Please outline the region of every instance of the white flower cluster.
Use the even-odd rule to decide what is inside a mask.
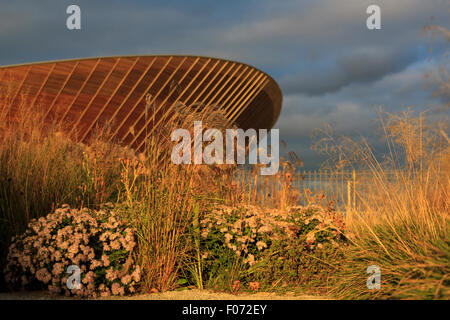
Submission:
[[[53,213],[46,216],[30,222],[25,233],[18,237],[13,239],[9,249],[5,271],[5,280],[15,286],[19,286],[27,288],[46,288],[52,292],[85,297],[116,295],[122,295],[135,292],[140,279],[140,268],[133,259],[133,250],[136,245],[134,229],[125,226],[112,211],[106,210],[71,209],[67,204]],[[79,267],[81,272],[81,280],[80,287],[70,289],[66,286],[69,275],[66,269],[73,264]]]

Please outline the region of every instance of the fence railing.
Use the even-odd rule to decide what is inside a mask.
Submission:
[[[314,171],[303,171],[298,173],[293,186],[299,190],[308,188],[314,193],[323,192],[327,200],[332,200],[339,209],[357,209],[361,204],[362,198],[366,197],[369,193],[374,191],[374,179],[380,179],[385,182],[398,182],[403,176],[402,171],[389,170],[375,173],[368,170],[343,170],[337,171],[318,170]]]
[[[310,190],[312,195],[323,194],[327,201],[333,201],[337,209],[355,209],[359,207],[362,196],[372,191],[374,178],[373,172],[361,170],[339,170],[335,171],[325,170],[301,170],[292,175],[288,174],[280,174],[272,176],[259,176],[253,175],[241,176],[242,195],[255,198],[252,199],[262,205],[271,206],[280,206],[284,202],[288,202],[292,203],[289,198],[298,193],[298,204],[305,205],[309,200],[304,196],[306,191]],[[384,171],[382,179],[386,181],[398,180],[400,176],[398,171]]]

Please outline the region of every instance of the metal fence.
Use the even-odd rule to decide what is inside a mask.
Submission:
[[[293,187],[299,190],[303,190],[307,189],[311,190],[313,194],[319,193],[323,193],[327,200],[333,201],[338,208],[352,208],[356,209],[360,204],[361,198],[369,192],[373,192],[374,185],[373,185],[375,177],[373,172],[366,170],[342,170],[338,171],[320,170],[314,170],[312,171],[302,171],[298,172],[293,180]],[[383,171],[378,178],[384,181],[397,181],[402,176],[399,171]]]
[[[298,172],[293,180],[293,188],[302,191],[308,189],[313,193],[311,194],[323,193],[326,199],[334,202],[336,206],[341,208],[345,206],[349,207],[353,205],[355,207],[356,196],[355,191],[356,181],[360,182],[364,178],[361,176],[369,174],[365,172],[358,172],[358,178],[354,170],[350,171],[346,170],[338,171],[316,170],[311,171],[304,171]]]
[[[251,200],[265,206],[279,206],[284,202],[292,203],[293,196],[297,191],[299,204],[304,205],[309,201],[305,194],[318,195],[323,194],[326,201],[333,201],[336,208],[341,209],[358,208],[361,203],[361,199],[370,192],[373,192],[374,173],[369,171],[361,170],[340,170],[336,171],[326,170],[304,170],[295,172],[293,175],[279,174],[271,176],[249,175],[241,177],[242,195],[252,197]],[[399,179],[401,176],[398,171],[385,171],[380,179],[384,181],[393,181]]]

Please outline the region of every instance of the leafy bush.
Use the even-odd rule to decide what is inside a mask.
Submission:
[[[5,280],[15,287],[21,286],[26,289],[48,289],[52,292],[85,297],[94,296],[122,295],[134,292],[140,281],[140,267],[135,264],[133,253],[136,243],[135,231],[117,219],[113,211],[106,208],[96,211],[85,209],[72,209],[67,204],[53,213],[41,218],[32,220],[24,234],[12,240],[7,259],[7,265],[5,269]],[[67,268],[72,265],[77,265],[81,270],[81,288],[68,289],[67,284],[68,277]]]
[[[5,100],[0,89],[0,247],[0,290],[4,290],[3,273],[9,242],[12,236],[23,233],[31,219],[40,217],[65,204],[78,207],[98,208],[101,203],[115,201],[120,193],[120,176],[121,170],[120,159],[132,158],[136,156],[132,150],[118,145],[111,139],[109,126],[99,127],[85,143],[78,143],[67,134],[63,124],[46,124],[43,106],[31,105],[26,101],[22,101],[16,106],[13,121],[9,116],[13,110],[12,95]]]
[[[255,287],[255,282],[264,289],[272,288],[278,283],[287,283],[294,284],[305,283],[311,279],[326,275],[330,268],[335,268],[330,263],[324,260],[337,255],[339,246],[345,242],[343,221],[337,213],[331,210],[327,211],[318,206],[313,205],[305,207],[298,206],[289,208],[285,211],[281,210],[265,210],[255,206],[245,206],[238,208],[221,206],[205,215],[201,221],[203,260],[205,272],[210,286],[221,286],[231,290],[235,281],[242,281]]]

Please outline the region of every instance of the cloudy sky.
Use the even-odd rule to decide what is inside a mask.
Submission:
[[[374,136],[376,125],[376,112],[374,106],[382,106],[386,111],[399,112],[409,106],[418,111],[432,109],[449,101],[432,97],[432,90],[436,82],[433,78],[425,81],[423,75],[442,63],[442,56],[446,49],[444,39],[435,39],[430,52],[430,38],[422,35],[422,27],[431,21],[449,28],[449,5],[443,0],[339,0],[281,0],[212,1],[204,0],[176,1],[62,0],[46,1],[0,0],[0,65],[49,60],[99,56],[147,54],[187,54],[220,57],[247,63],[269,73],[280,85],[284,98],[282,112],[275,127],[280,129],[280,138],[303,159],[306,168],[317,168],[321,159],[311,148],[311,130],[328,122],[337,134]],[[74,3],[81,7],[82,30],[69,32],[66,27],[66,7]],[[381,30],[368,30],[366,26],[366,8],[371,4],[377,4],[381,9]]]

